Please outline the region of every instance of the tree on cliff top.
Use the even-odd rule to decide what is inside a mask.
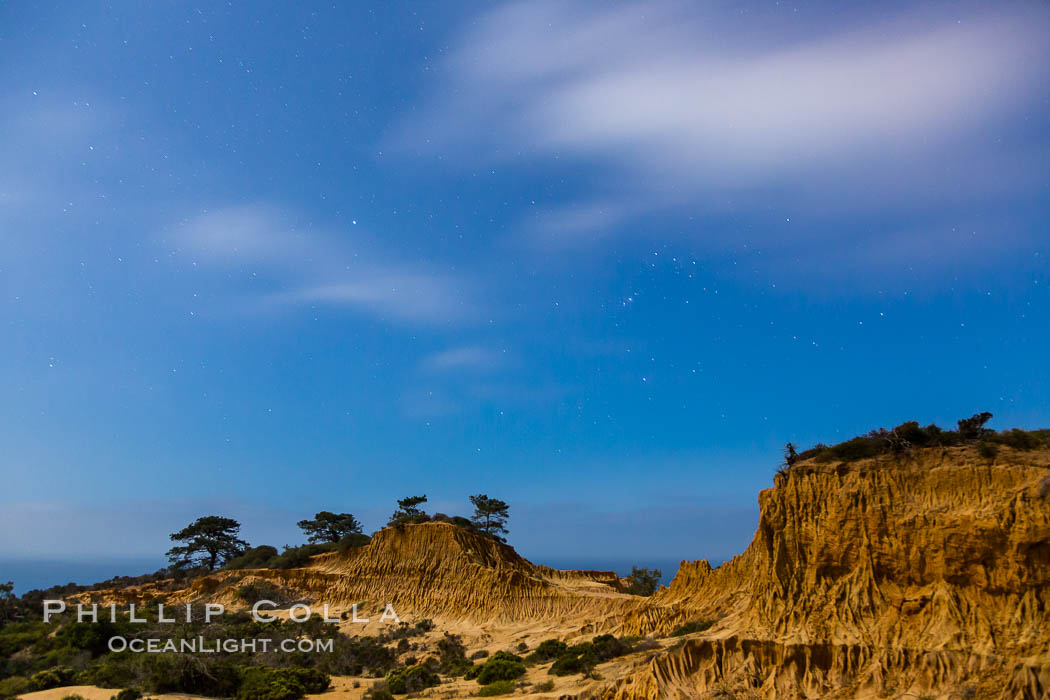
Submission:
[[[657,590],[662,573],[661,569],[651,569],[642,567],[632,566],[632,573],[627,578],[628,582],[627,592],[634,595],[646,596],[650,596]]]
[[[983,427],[994,415],[989,412],[982,412],[965,419],[961,419],[957,421],[959,435],[962,440],[976,440],[994,432],[990,429]]]
[[[419,506],[427,501],[426,495],[425,495],[402,498],[398,500],[398,510],[394,512],[390,518],[388,525],[402,525],[406,523],[426,522],[429,518]]]
[[[471,521],[477,530],[490,537],[502,542],[507,540],[499,533],[506,534],[508,531],[505,525],[509,517],[509,505],[502,500],[491,498],[484,494],[477,494],[469,497],[475,508]]]
[[[238,538],[240,524],[235,520],[219,516],[203,516],[182,530],[169,536],[172,541],[186,543],[174,547],[166,553],[173,566],[181,569],[196,566],[205,565],[213,571],[217,565],[243,553],[248,548],[248,543]]]
[[[310,543],[337,543],[344,537],[351,534],[362,534],[362,525],[352,514],[346,513],[337,514],[327,511],[321,511],[316,514],[313,520],[301,520],[296,524],[304,531]]]

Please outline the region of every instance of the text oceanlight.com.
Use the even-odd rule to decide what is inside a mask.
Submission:
[[[275,644],[273,639],[265,638],[241,639],[206,639],[202,637],[191,639],[182,639],[134,638],[130,640],[120,636],[109,638],[108,647],[111,652],[129,651],[139,653],[250,653],[274,651],[291,652],[332,652],[334,639],[283,639]]]

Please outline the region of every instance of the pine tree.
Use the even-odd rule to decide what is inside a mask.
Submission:
[[[509,531],[505,526],[509,516],[509,505],[504,501],[488,497],[484,494],[477,494],[469,497],[475,508],[471,521],[476,528],[486,535],[502,542],[507,540],[499,534],[505,534]]]

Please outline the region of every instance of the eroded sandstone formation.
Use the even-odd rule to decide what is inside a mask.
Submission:
[[[357,602],[373,609],[390,602],[403,617],[428,617],[445,626],[511,635],[529,630],[538,637],[577,639],[600,632],[663,636],[687,622],[710,619],[714,625],[650,655],[611,662],[601,682],[587,684],[581,694],[612,699],[722,697],[973,697],[1040,698],[1050,695],[1050,450],[1019,451],[1004,448],[992,462],[970,446],[928,449],[849,464],[801,462],[777,474],[773,487],[760,493],[761,517],[753,541],[744,553],[715,569],[704,561],[684,562],[671,585],[647,599],[626,595],[620,580],[611,572],[558,571],[529,563],[510,547],[442,522],[383,529],[364,548],[317,557],[304,569],[224,571],[197,580],[188,588],[163,595],[173,602],[220,601],[232,607],[246,607],[238,590],[254,583],[276,587],[289,599],[331,603],[337,611]],[[115,603],[152,597],[150,587],[83,594],[83,598]]]

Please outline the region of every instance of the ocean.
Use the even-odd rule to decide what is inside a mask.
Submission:
[[[154,572],[166,565],[164,558],[138,558],[70,560],[0,559],[0,582],[13,581],[15,594],[21,595],[30,590],[41,589],[72,582],[82,585],[87,585],[106,580],[115,576],[134,576]]]

